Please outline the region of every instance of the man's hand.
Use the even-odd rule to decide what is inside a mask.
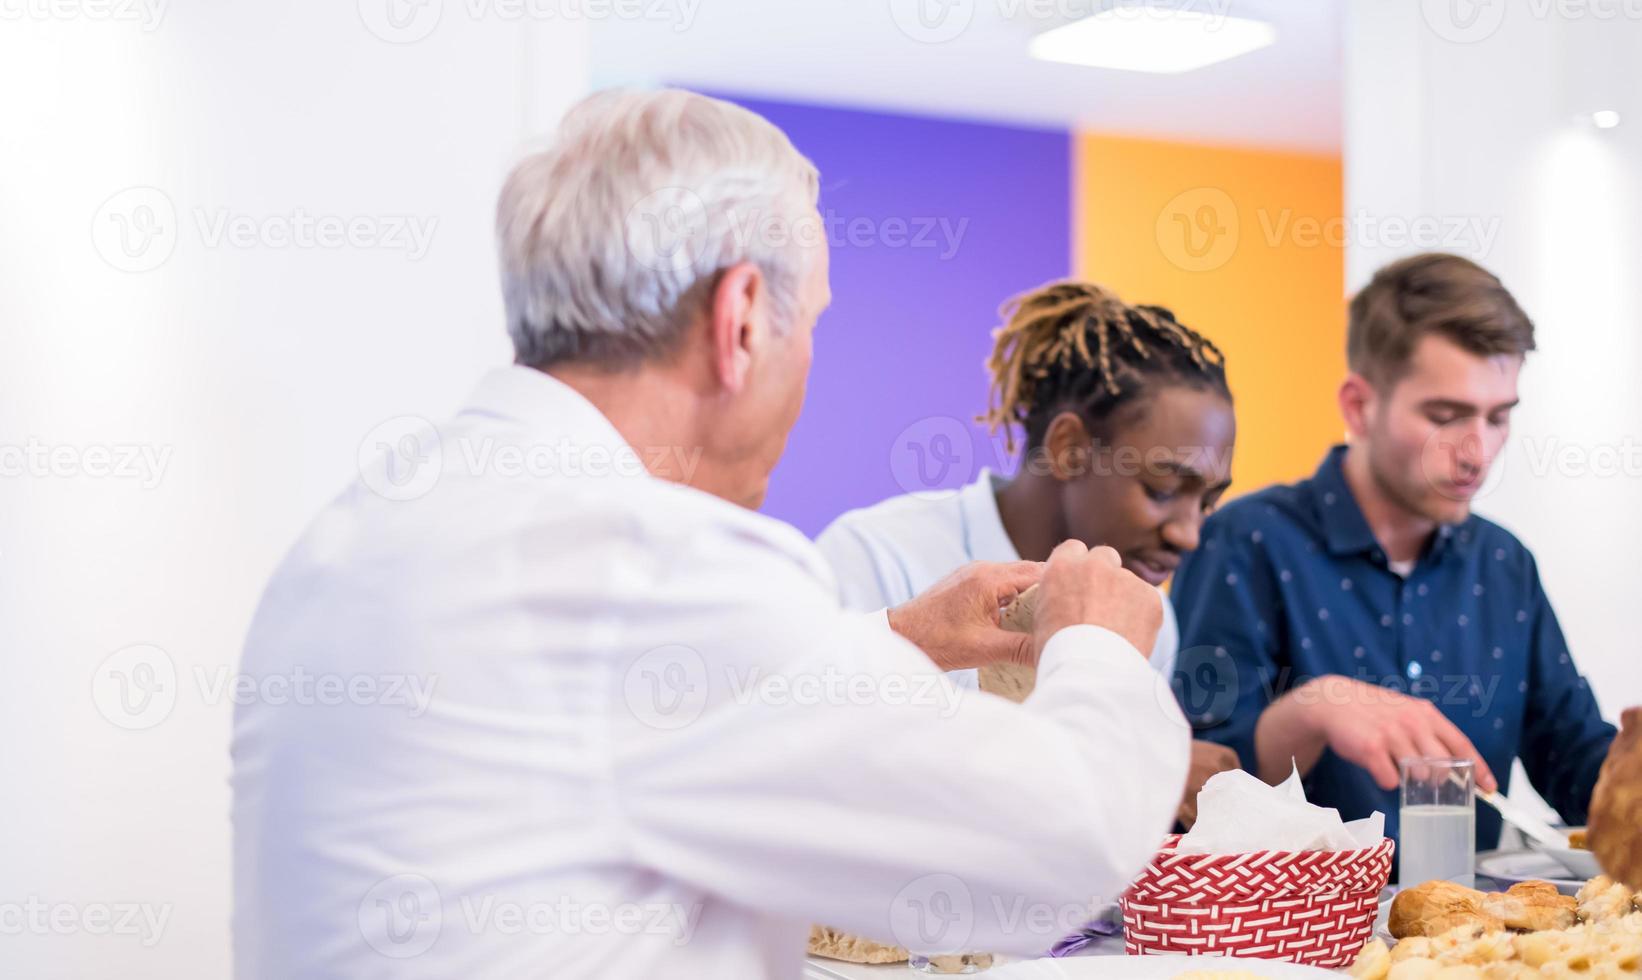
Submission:
[[[1191,758],[1185,793],[1177,813],[1177,821],[1189,830],[1197,818],[1197,797],[1207,780],[1219,772],[1239,769],[1239,759],[1235,751],[1227,747],[1216,743],[1194,740],[1191,744]]]
[[[888,611],[890,627],[920,648],[942,670],[972,668],[998,662],[1035,666],[1038,654],[1028,635],[1003,630],[999,625],[1000,608],[1039,580],[1043,573],[1043,563],[1022,561],[1005,563],[975,562],[956,570],[913,599]]]
[[[1449,757],[1473,761],[1477,785],[1488,792],[1497,788],[1495,777],[1470,740],[1430,702],[1383,687],[1338,675],[1325,675],[1297,687],[1273,704],[1273,709],[1288,702],[1284,712],[1292,716],[1303,729],[1342,758],[1366,769],[1381,789],[1392,790],[1400,785],[1399,760],[1411,757]],[[1261,751],[1263,768],[1267,752]],[[1257,728],[1257,742],[1263,737]],[[1288,762],[1281,767],[1286,775]]]
[[[1123,637],[1148,659],[1162,624],[1162,608],[1158,591],[1121,567],[1121,560],[1116,551],[1103,545],[1091,551],[1081,541],[1067,540],[1055,548],[1046,564],[1036,610],[1033,640],[1038,655],[1050,638],[1063,627],[1086,624],[1104,627]]]

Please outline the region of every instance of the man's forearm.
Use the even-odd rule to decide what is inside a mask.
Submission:
[[[1306,693],[1310,685],[1304,685],[1283,695],[1266,708],[1256,723],[1254,742],[1259,778],[1270,784],[1276,785],[1288,777],[1296,764],[1303,775],[1316,764],[1327,744],[1326,736],[1313,721],[1312,702]]]

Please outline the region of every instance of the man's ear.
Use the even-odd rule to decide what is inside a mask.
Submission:
[[[1043,446],[1048,463],[1050,475],[1063,482],[1074,479],[1088,472],[1092,462],[1092,438],[1081,416],[1074,411],[1064,411],[1054,417],[1046,429]]]
[[[731,393],[740,393],[746,386],[757,346],[762,340],[755,328],[754,317],[765,288],[759,268],[751,262],[741,262],[723,271],[712,292],[708,313],[708,326],[714,375],[719,384]]]
[[[1379,392],[1366,377],[1351,371],[1343,381],[1338,392],[1338,399],[1340,410],[1350,436],[1354,438],[1361,438],[1365,436],[1378,409]]]

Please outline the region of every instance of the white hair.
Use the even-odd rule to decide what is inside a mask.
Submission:
[[[669,351],[723,269],[748,260],[764,273],[778,330],[790,326],[809,259],[795,244],[805,226],[817,225],[818,172],[777,127],[751,111],[720,100],[680,90],[601,92],[570,109],[549,149],[525,158],[513,169],[500,194],[496,223],[507,324],[518,362],[539,367],[562,361],[631,362]]]

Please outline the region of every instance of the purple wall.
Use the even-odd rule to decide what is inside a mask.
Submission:
[[[774,121],[821,170],[821,207],[831,245],[833,305],[819,323],[807,401],[772,483],[764,510],[813,536],[841,512],[913,490],[952,487],[968,482],[982,465],[999,469],[1001,449],[972,418],[986,407],[987,378],[983,367],[999,306],[1007,297],[1070,273],[1070,135],[1066,133],[770,102],[727,96]]]

